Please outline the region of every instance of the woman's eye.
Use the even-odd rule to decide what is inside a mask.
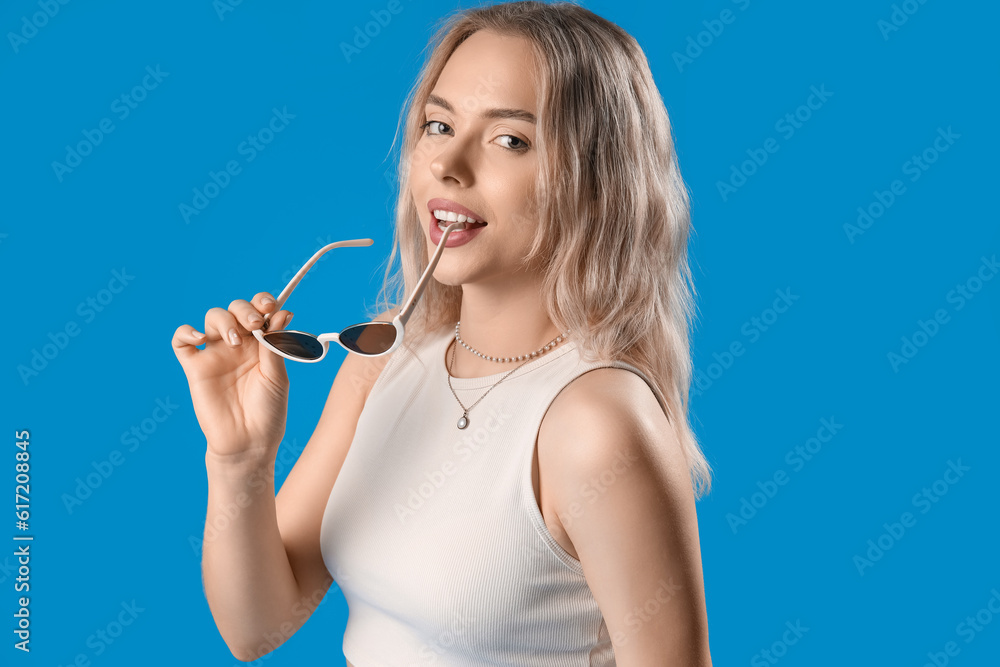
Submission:
[[[440,132],[430,132],[430,126],[434,125],[438,125],[442,127],[450,129],[448,125],[447,125],[442,122],[434,120],[431,120],[424,123],[419,128],[424,129],[426,134],[435,135],[440,134]]]
[[[506,138],[510,140],[509,146],[501,146],[508,150],[516,151],[520,152],[528,148],[527,143],[518,137],[511,135],[501,135],[500,139]]]

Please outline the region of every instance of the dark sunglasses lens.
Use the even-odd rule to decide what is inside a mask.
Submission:
[[[340,342],[349,349],[359,354],[372,355],[381,354],[391,348],[396,339],[396,330],[393,324],[388,322],[378,322],[349,326],[340,335]]]
[[[323,356],[323,346],[315,337],[309,334],[289,331],[278,331],[264,334],[265,340],[276,348],[289,355],[304,359],[317,359]]]

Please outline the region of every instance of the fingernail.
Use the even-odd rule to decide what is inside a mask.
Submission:
[[[233,346],[239,345],[241,343],[241,339],[237,331],[233,327],[228,333],[230,341]]]
[[[256,312],[251,312],[247,317],[248,323],[254,324],[262,322],[263,318]]]
[[[287,325],[292,319],[294,316],[295,315],[290,313],[287,319],[285,324]]]
[[[197,338],[200,338],[205,336],[205,334],[196,330],[192,330],[192,335]]]
[[[261,300],[261,304],[264,305],[270,305],[276,302],[273,299],[269,297],[263,297]]]

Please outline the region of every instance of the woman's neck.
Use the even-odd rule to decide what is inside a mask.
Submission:
[[[527,283],[517,288],[508,285],[501,289],[490,289],[478,284],[463,286],[460,322],[460,336],[465,343],[485,356],[503,357],[516,357],[536,352],[562,333],[550,320],[540,298],[537,284]],[[508,371],[518,366],[524,360],[504,363],[484,360],[453,340],[447,351],[446,359],[452,376],[460,378],[482,377]]]

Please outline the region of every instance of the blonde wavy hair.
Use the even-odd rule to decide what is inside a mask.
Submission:
[[[687,418],[692,372],[689,337],[694,309],[694,289],[686,252],[690,226],[689,196],[679,170],[668,115],[643,52],[635,39],[620,27],[571,2],[526,2],[520,1],[460,10],[442,19],[428,45],[430,52],[399,116],[403,128],[399,164],[393,244],[379,298],[386,314],[401,306],[429,261],[429,252],[409,188],[409,164],[420,137],[426,100],[453,51],[479,29],[528,39],[540,68],[536,137],[539,171],[535,192],[538,204],[536,234],[525,264],[538,260],[545,273],[541,293],[549,318],[559,330],[570,330],[584,360],[622,360],[640,369],[652,381],[685,454],[696,498],[711,487],[711,470]],[[460,319],[461,287],[430,281],[407,326],[407,347]],[[397,255],[401,266],[392,270]]]

